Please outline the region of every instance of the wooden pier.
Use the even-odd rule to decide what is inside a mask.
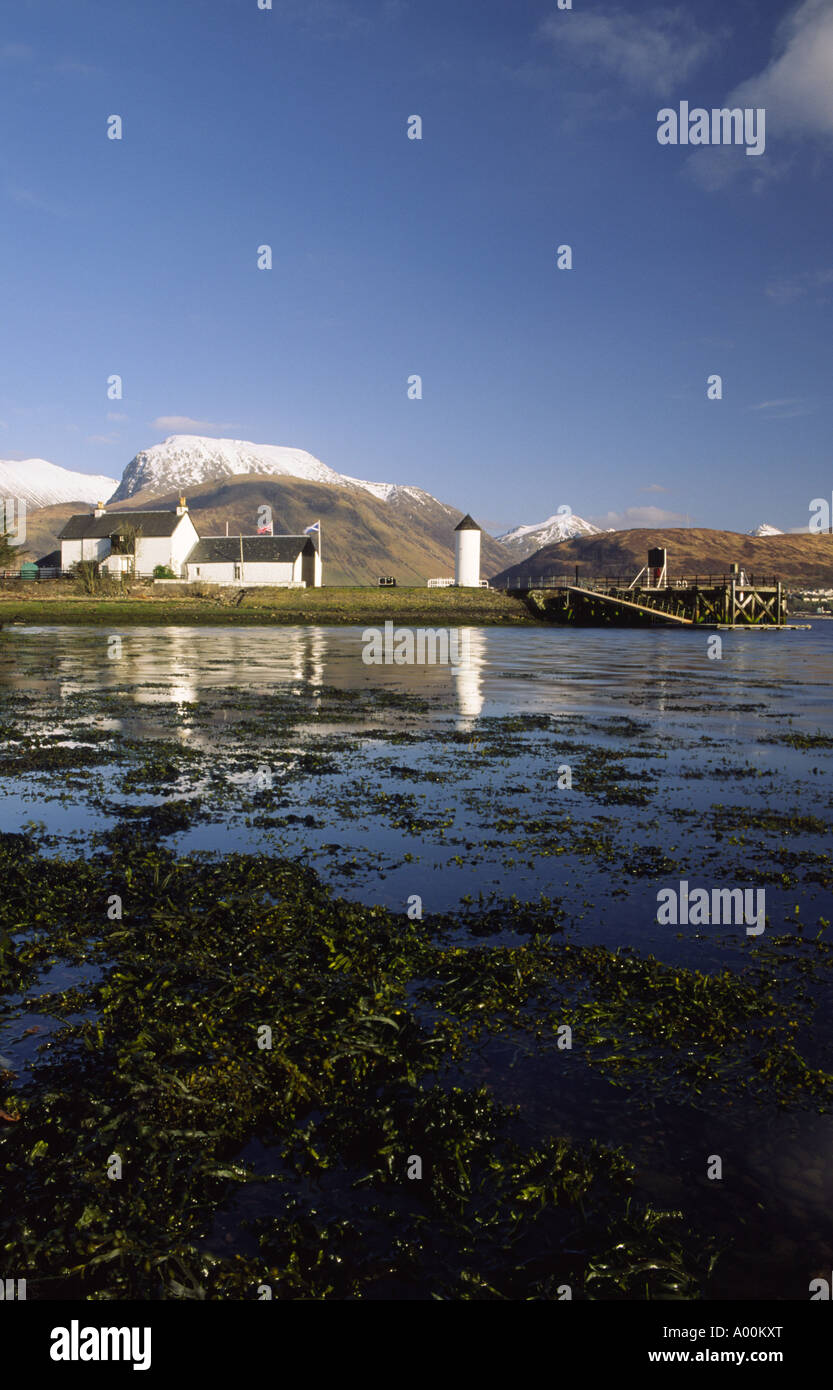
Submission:
[[[596,626],[600,625],[729,628],[785,628],[785,594],[779,578],[757,580],[738,572],[718,576],[660,577],[644,572],[634,580],[621,577],[589,578],[574,576],[533,577],[517,579],[506,586],[506,592],[523,598],[536,613],[556,623]]]

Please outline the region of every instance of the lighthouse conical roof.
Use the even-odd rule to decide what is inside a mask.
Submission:
[[[468,530],[474,530],[479,531],[482,529],[473,519],[470,514],[466,514],[455,528],[455,531]]]

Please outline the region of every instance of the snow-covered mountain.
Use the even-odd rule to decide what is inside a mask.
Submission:
[[[117,484],[115,479],[102,475],[92,475],[71,471],[39,458],[33,458],[22,461],[0,460],[0,494],[3,498],[24,499],[29,510],[60,503],[76,501],[94,503],[108,498]]]
[[[557,513],[541,523],[517,527],[495,538],[502,544],[519,560],[531,555],[543,546],[571,539],[577,536],[588,536],[604,534],[602,529],[572,513]]]
[[[757,537],[775,536],[784,534],[781,530],[772,526],[767,523],[763,523],[747,534]]]
[[[359,480],[339,473],[306,451],[289,447],[259,444],[245,441],[186,435],[172,435],[161,443],[138,453],[125,468],[121,481],[109,500],[115,503],[146,491],[160,495],[179,489],[183,490],[227,477],[256,474],[290,477],[308,481],[364,490],[383,501],[394,500],[400,493],[417,501],[430,496],[417,488]]]

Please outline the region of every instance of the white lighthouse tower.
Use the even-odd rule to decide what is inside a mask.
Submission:
[[[480,561],[481,529],[468,513],[455,528],[455,586],[480,587]]]

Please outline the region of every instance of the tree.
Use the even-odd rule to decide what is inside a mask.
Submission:
[[[111,535],[111,553],[128,554],[135,554],[136,539],[142,534],[142,528],[128,522],[122,525],[119,532]]]
[[[89,594],[96,594],[101,589],[101,579],[99,563],[94,560],[83,560],[76,563],[73,567],[73,572],[85,592]]]
[[[20,556],[20,547],[12,545],[10,534],[6,528],[5,521],[5,509],[0,506],[0,525],[2,529],[0,533],[0,570],[15,569],[19,568]]]

